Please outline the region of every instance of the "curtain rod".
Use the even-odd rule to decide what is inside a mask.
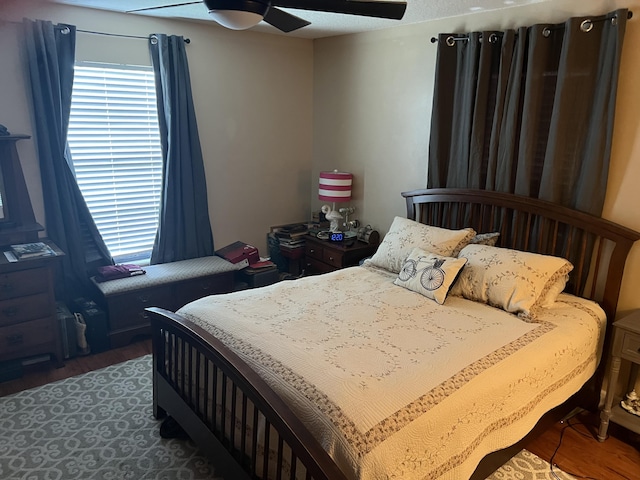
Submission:
[[[87,30],[76,28],[77,32],[92,34],[109,36],[129,38],[142,39],[148,40],[150,37],[154,38],[156,34],[152,34],[148,36],[143,36],[120,34],[110,33],[95,31]],[[63,34],[70,32],[67,26],[63,24],[59,24],[54,26],[54,28],[61,30]],[[6,21],[6,23],[21,25],[23,22],[11,21]],[[189,38],[184,38],[184,42],[189,45],[191,41]]]
[[[156,39],[155,33],[148,36],[141,36],[131,35],[119,34],[109,33],[94,31],[80,29],[76,29],[77,32],[92,34],[109,36],[129,38],[143,39],[148,40],[149,38]],[[184,42],[189,45],[191,41],[189,38],[184,38]],[[66,28],[65,26],[61,28]]]
[[[456,41],[468,41],[468,34],[460,34],[457,36],[451,35],[446,38],[446,42],[448,46],[453,46]],[[593,25],[594,20],[587,19],[582,22],[581,25],[582,30],[586,32],[590,31]],[[491,33],[489,39],[490,43],[496,43],[499,33]],[[548,27],[544,29],[543,34],[546,38],[549,36],[551,28]],[[633,16],[633,12],[628,10],[627,15],[627,19],[631,19]],[[431,37],[431,43],[438,43],[438,38],[436,37]],[[603,21],[607,20],[607,18],[603,18],[595,21]]]

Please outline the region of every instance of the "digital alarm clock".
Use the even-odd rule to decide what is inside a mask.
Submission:
[[[342,232],[329,232],[329,235],[328,240],[332,242],[342,242],[344,239],[344,233]]]

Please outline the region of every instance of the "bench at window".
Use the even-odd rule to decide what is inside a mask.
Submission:
[[[157,306],[174,311],[189,302],[208,295],[231,292],[234,288],[234,272],[239,269],[237,265],[231,263],[217,256],[210,256],[144,267],[146,274],[99,283],[94,280],[98,295],[97,300],[108,313],[108,332],[111,349],[130,343],[136,335],[150,335],[150,323],[148,315],[144,309],[150,306]]]

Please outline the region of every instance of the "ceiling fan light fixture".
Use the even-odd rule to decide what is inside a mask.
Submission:
[[[227,28],[235,30],[243,30],[248,29],[258,24],[263,20],[263,16],[257,13],[247,11],[233,10],[225,10],[221,9],[219,10],[210,10],[209,13],[216,22]]]

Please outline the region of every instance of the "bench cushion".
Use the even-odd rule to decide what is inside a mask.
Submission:
[[[106,297],[177,282],[192,279],[243,269],[243,264],[234,264],[218,256],[209,256],[143,267],[146,272],[145,274],[103,282],[97,282],[92,278],[95,285],[102,293]]]

